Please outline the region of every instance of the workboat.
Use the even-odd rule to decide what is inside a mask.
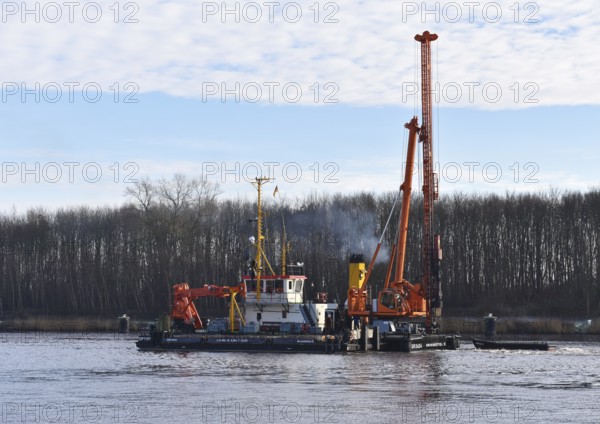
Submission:
[[[547,342],[539,341],[503,341],[479,339],[472,339],[474,346],[478,349],[493,349],[516,350],[531,350],[546,351],[550,350],[550,346]]]
[[[286,266],[288,271],[286,275],[271,275],[262,277],[259,285],[256,276],[245,275],[241,284],[235,287],[219,286],[205,286],[198,289],[191,289],[185,284],[175,285],[174,305],[170,316],[162,317],[156,325],[152,325],[141,334],[137,342],[137,348],[144,350],[195,350],[218,351],[330,353],[342,350],[342,336],[339,332],[339,313],[337,302],[327,302],[326,295],[322,294],[313,302],[304,302],[304,287],[307,278],[304,274],[302,263]],[[214,319],[206,324],[197,324],[200,319],[192,302],[196,298],[206,296],[230,298],[230,317]],[[237,301],[236,294],[244,293],[243,300]],[[186,318],[186,311],[191,311]]]
[[[529,350],[548,351],[550,347],[547,342],[541,341],[504,341],[496,339],[496,322],[497,318],[491,312],[488,315],[483,317],[483,325],[484,333],[482,338],[473,338],[472,341],[475,347],[479,349]]]
[[[136,344],[140,350],[195,350],[216,351],[332,353],[343,350],[342,321],[337,302],[328,302],[326,293],[319,293],[313,301],[305,301],[306,276],[303,263],[286,264],[285,246],[282,255],[282,268],[279,274],[274,273],[263,249],[261,191],[262,185],[269,180],[258,177],[253,183],[257,189],[258,197],[257,237],[250,237],[250,242],[257,252],[249,262],[248,271],[238,286],[205,285],[199,288],[190,288],[187,283],[176,284],[173,288],[173,301],[170,315],[161,317],[157,323],[142,331]],[[202,297],[213,297],[226,299],[229,303],[229,316],[215,319],[209,322],[202,320],[193,301]]]

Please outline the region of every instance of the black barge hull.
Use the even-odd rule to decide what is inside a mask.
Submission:
[[[367,330],[362,331],[360,339],[353,340],[346,345],[346,351],[369,351],[410,352],[415,350],[438,349],[455,350],[459,348],[461,339],[459,335],[441,335],[437,334],[431,335],[407,333],[398,332],[392,333],[379,333],[378,328],[374,327],[371,331]]]
[[[381,350],[384,351],[410,352],[414,350],[435,349],[444,349],[455,350],[460,347],[460,338],[456,336],[436,335],[419,335],[407,334],[403,335],[391,334],[385,334],[381,336]]]
[[[550,347],[547,342],[525,341],[497,341],[477,339],[472,339],[474,346],[478,349],[493,349],[516,350],[529,350],[548,351]]]
[[[257,335],[251,334],[247,335],[227,334],[198,334],[164,335],[156,333],[147,335],[141,335],[136,344],[139,350],[148,351],[202,351],[225,352],[261,352],[284,353],[332,353],[340,351],[342,346],[341,337],[328,335],[324,336],[290,335]]]

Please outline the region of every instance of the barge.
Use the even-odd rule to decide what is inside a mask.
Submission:
[[[479,339],[472,339],[473,344],[477,349],[518,350],[529,350],[546,351],[550,350],[550,346],[547,342],[539,341],[503,341]]]
[[[228,334],[192,333],[186,334],[178,333],[172,334],[153,331],[142,333],[137,343],[137,347],[142,350],[162,351],[166,350],[185,351],[194,350],[218,352],[234,352],[238,351],[245,352],[288,353],[334,353],[342,350],[342,338],[331,335],[308,335],[296,334],[278,335]]]

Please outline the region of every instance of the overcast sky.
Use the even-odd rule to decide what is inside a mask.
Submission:
[[[420,52],[413,35],[428,30],[440,35],[432,45],[433,78],[435,83],[434,138],[441,192],[495,193],[550,190],[583,190],[599,186],[597,164],[600,157],[600,5],[591,0],[569,5],[559,1],[517,2],[400,2],[396,1],[292,2],[226,2],[172,1],[110,2],[2,2],[0,30],[1,120],[0,132],[2,212],[40,206],[50,209],[73,205],[116,205],[124,202],[124,189],[136,179],[169,177],[178,172],[220,183],[225,197],[248,196],[253,192],[247,181],[260,173],[274,178],[273,186],[291,198],[312,192],[396,191],[401,180],[406,134],[403,126],[415,114],[420,116],[419,85]]]

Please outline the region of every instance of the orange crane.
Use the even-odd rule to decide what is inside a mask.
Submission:
[[[439,235],[433,235],[433,202],[438,199],[438,181],[433,169],[431,81],[431,62],[430,43],[439,37],[426,31],[421,35],[416,35],[415,40],[421,43],[422,118],[423,124],[419,128],[417,116],[404,126],[409,130],[406,166],[404,180],[400,187],[402,194],[402,207],[399,221],[398,240],[392,248],[383,290],[378,293],[377,304],[373,310],[367,310],[366,288],[383,239],[382,235],[366,272],[360,261],[351,261],[348,297],[348,313],[349,317],[389,318],[402,317],[425,318],[425,327],[428,335],[435,331],[435,318],[441,314],[441,289],[439,273],[439,262],[441,258],[440,239]],[[412,185],[413,168],[418,134],[423,150],[423,185],[424,207],[422,245],[422,255],[423,275],[420,283],[412,284],[404,278],[404,267]],[[389,218],[383,231],[385,233],[389,222]],[[395,271],[392,279],[392,272],[395,264]]]
[[[203,287],[190,289],[188,283],[181,283],[173,286],[173,290],[174,294],[170,317],[175,325],[196,329],[202,329],[203,327],[199,314],[193,302],[196,298],[205,297],[229,298],[230,302],[230,308],[229,319],[230,331],[234,331],[235,315],[236,311],[243,324],[245,324],[235,296],[239,293],[241,297],[245,297],[246,292],[246,288],[244,283],[237,286],[228,286],[204,285]]]

